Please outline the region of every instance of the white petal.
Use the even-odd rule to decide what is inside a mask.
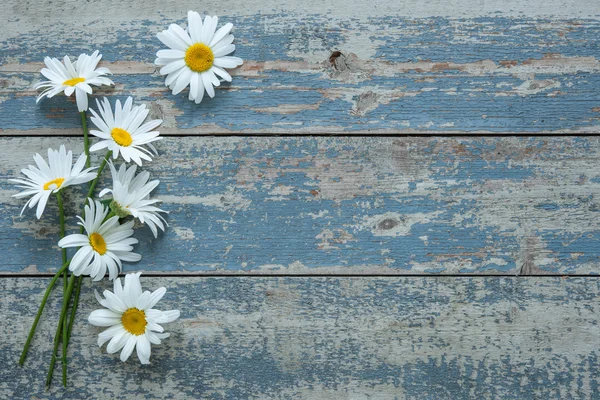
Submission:
[[[129,357],[133,351],[135,347],[137,341],[135,336],[131,335],[130,335],[127,340],[123,349],[120,355],[120,357],[121,361],[125,362]]]
[[[168,323],[173,321],[179,318],[180,314],[180,310],[170,310],[168,311],[163,311],[161,317],[157,318],[156,321],[158,323]]]
[[[172,92],[175,95],[179,93],[189,85],[191,79],[192,73],[192,71],[188,68],[184,68],[182,72],[178,77]]]
[[[180,50],[170,49],[162,49],[164,50],[160,50],[156,53],[157,57],[162,58],[177,59],[181,59],[185,57],[185,52]]]
[[[147,303],[144,308],[144,310],[153,308],[160,300],[164,296],[166,292],[166,287],[162,287],[151,293],[150,297]]]
[[[191,46],[193,44],[190,37],[186,31],[178,25],[172,23],[169,27],[170,32],[174,33],[174,35],[183,41],[187,46]]]
[[[80,112],[82,112],[87,111],[88,107],[88,100],[87,93],[81,89],[80,88],[76,88],[76,100],[79,113]]]
[[[136,346],[137,354],[139,359],[142,364],[150,364],[149,360],[151,353],[151,349],[150,342],[146,336],[147,335],[141,335],[137,337],[137,342]]]
[[[181,51],[185,51],[188,47],[185,42],[184,42],[176,35],[168,30],[165,30],[157,34],[157,38],[164,44],[172,49],[180,50]]]
[[[243,64],[243,60],[241,58],[229,56],[225,56],[223,57],[215,58],[214,63],[216,66],[224,68],[234,68],[238,66]]]
[[[120,324],[121,320],[121,315],[110,310],[106,309],[98,309],[100,310],[95,310],[89,315],[88,320],[90,324],[97,326],[110,326]]]
[[[221,68],[216,66],[212,66],[211,69],[212,72],[219,76],[223,79],[228,82],[232,82],[232,78],[230,74],[225,70]]]
[[[171,62],[160,69],[160,74],[162,75],[166,75],[177,71],[182,68],[186,66],[185,60],[182,59]]]
[[[120,325],[115,325],[106,329],[98,335],[98,346],[100,347],[105,343],[111,339],[117,334],[120,333],[124,334],[125,332],[124,328]]]
[[[40,219],[42,215],[45,208],[47,202],[51,194],[51,192],[47,191],[49,192],[44,193],[41,195],[37,206],[36,215],[37,219]]]
[[[190,10],[188,13],[188,30],[190,34],[192,41],[196,43],[201,41],[202,21],[200,15],[196,12]]]
[[[58,246],[62,248],[79,247],[89,244],[89,237],[85,235],[81,234],[73,234],[65,237],[58,242]]]
[[[128,339],[133,336],[123,328],[122,330],[117,332],[110,341],[107,346],[107,352],[110,354],[116,353],[118,351],[126,344]]]
[[[235,51],[235,45],[231,44],[227,44],[229,45],[220,46],[215,48],[213,52],[215,58],[216,57],[222,57],[227,55]]]
[[[202,73],[201,76],[204,88],[205,88],[208,95],[212,98],[215,96],[215,92],[209,75],[206,73]]]
[[[216,44],[223,38],[231,31],[233,27],[233,23],[227,23],[216,32],[211,41],[210,45],[211,47]]]

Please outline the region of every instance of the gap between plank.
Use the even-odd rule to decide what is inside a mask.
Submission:
[[[430,137],[434,138],[439,137],[467,137],[490,138],[517,137],[552,137],[556,138],[565,137],[596,137],[600,136],[600,132],[595,132],[575,133],[571,132],[567,133],[485,133],[379,133],[352,133],[345,132],[341,133],[231,133],[193,134],[166,134],[161,136],[166,137],[191,137],[195,138],[208,137],[249,137],[253,138],[268,137],[280,137],[284,138],[295,137],[329,137],[340,138],[363,137],[403,137],[407,138],[416,137]],[[47,138],[70,137],[77,137],[80,135],[38,134],[2,134],[0,129],[0,138],[13,138],[36,137]]]
[[[555,278],[559,277],[564,278],[600,278],[600,274],[590,274],[586,275],[576,274],[551,274],[529,275],[505,274],[447,274],[443,275],[419,274],[404,274],[400,275],[380,274],[280,274],[276,275],[258,274],[192,274],[188,273],[180,274],[170,274],[144,273],[143,277],[162,278],[263,278],[361,278],[423,278],[427,279],[448,278]],[[7,278],[50,278],[55,275],[51,273],[43,274],[29,274],[7,273],[0,273],[0,279]],[[119,274],[119,277],[124,277],[126,274]]]

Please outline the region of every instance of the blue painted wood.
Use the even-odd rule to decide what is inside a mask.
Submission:
[[[262,13],[258,15],[234,15],[230,13],[220,18],[222,23],[233,22],[236,41],[236,55],[246,60],[261,61],[305,61],[335,50],[343,51],[350,45],[349,51],[365,50],[374,51],[374,58],[392,62],[413,62],[422,61],[468,63],[482,60],[523,62],[532,59],[539,59],[549,54],[559,54],[566,57],[595,57],[599,54],[596,39],[600,33],[600,20],[588,18],[526,18],[500,16],[465,18],[446,18],[442,17],[414,18],[398,15],[352,18],[337,17],[324,14],[301,15],[293,13]],[[43,60],[43,55],[60,56],[90,51],[90,46],[97,47],[108,61],[126,61],[153,62],[156,50],[164,45],[155,37],[157,33],[174,23],[185,27],[187,23],[186,10],[177,18],[167,18],[151,13],[147,17],[115,16],[115,21],[103,21],[102,25],[76,29],[79,35],[54,25],[52,19],[60,19],[60,14],[36,26],[48,25],[48,29],[42,33],[36,30],[23,34],[8,31],[0,44],[3,48],[0,58],[0,64],[39,62]],[[357,37],[368,36],[361,48],[356,45]],[[19,15],[15,15],[12,26],[18,25]]]
[[[183,18],[175,20],[155,16],[150,19],[128,19],[115,29],[91,28],[92,36],[67,34],[53,25],[42,35],[36,30],[23,34],[16,30],[0,43],[1,81],[0,128],[11,135],[34,129],[37,134],[49,129],[78,129],[78,118],[73,112],[74,106],[61,97],[35,105],[32,85],[42,78],[37,72],[44,55],[76,55],[93,47],[101,50],[106,61],[114,64],[116,89],[98,93],[122,97],[132,95],[137,101],[155,102],[155,113],[165,120],[164,132],[190,135],[216,132],[412,132],[529,132],[598,131],[600,51],[595,39],[600,35],[600,21],[593,19],[541,19],[505,17],[453,18],[410,18],[397,16],[331,20],[323,15],[301,16],[278,14],[227,17],[236,25],[236,54],[246,60],[246,65],[237,71],[234,82],[222,85],[215,99],[206,98],[200,106],[188,101],[186,93],[174,96],[163,86],[164,78],[151,73],[155,52],[162,47],[154,34],[173,22],[183,24]],[[344,53],[332,65],[328,59],[335,49]]]
[[[56,385],[45,393],[43,387],[60,292],[44,316],[24,368],[15,368],[20,348],[47,279],[1,279],[0,285],[5,301],[0,302],[0,313],[6,320],[1,326],[0,357],[5,367],[0,370],[0,398],[22,398],[199,398],[216,399],[269,398],[352,399],[369,397],[425,399],[498,398],[539,399],[600,398],[598,381],[600,333],[597,300],[600,293],[600,280],[575,278],[250,278],[143,278],[143,288],[167,287],[167,293],[159,305],[164,309],[180,308],[181,319],[165,326],[171,337],[152,349],[151,365],[140,366],[134,356],[126,363],[98,348],[95,339],[100,329],[88,325],[85,317],[98,306],[92,292],[111,287],[107,280],[93,285],[86,279],[68,355],[70,386],[67,390]]]
[[[264,78],[237,77],[233,86],[223,84],[215,99],[209,99],[199,106],[187,100],[187,94],[174,96],[164,87],[162,78],[146,74],[114,77],[120,88],[113,93],[104,91],[99,96],[109,95],[112,101],[133,95],[137,102],[161,101],[155,108],[155,116],[166,120],[163,129],[168,133],[192,135],[226,130],[232,132],[292,132],[306,130],[318,132],[400,132],[404,131],[457,132],[529,132],[596,129],[600,99],[596,88],[600,86],[600,74],[583,73],[570,75],[540,74],[535,81],[508,75],[476,76],[450,70],[439,73],[409,73],[386,77],[374,77],[366,84],[351,84],[334,81],[320,73],[270,72]],[[73,101],[58,97],[36,104],[32,90],[24,93],[12,90],[0,105],[0,127],[10,134],[22,134],[34,129],[41,131],[70,128],[79,131],[79,121]],[[24,80],[32,85],[39,78],[31,74],[4,74],[0,79]],[[532,89],[532,93],[520,95],[521,86],[533,87],[539,83],[547,89]]]
[[[155,195],[164,200],[164,209],[169,211],[169,229],[156,241],[145,226],[135,232],[141,243],[137,248],[144,258],[140,263],[126,266],[126,271],[141,269],[160,273],[369,274],[541,274],[546,273],[597,274],[600,244],[599,219],[600,174],[596,166],[600,153],[600,138],[589,137],[491,138],[380,138],[373,137],[319,138],[215,138],[183,137],[163,139],[158,145],[161,156],[145,168],[162,181]],[[1,138],[3,151],[0,174],[0,268],[5,273],[52,272],[58,265],[56,205],[49,205],[48,212],[39,223],[32,212],[18,216],[24,201],[10,198],[16,191],[6,180],[19,174],[19,169],[31,162],[31,154],[62,143],[81,152],[81,138],[30,138]],[[70,232],[76,230],[74,215],[82,198],[68,194]]]

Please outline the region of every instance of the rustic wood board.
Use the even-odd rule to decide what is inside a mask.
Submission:
[[[526,137],[432,138],[332,137],[258,138],[185,137],[168,138],[159,143],[160,156],[146,167],[161,183],[155,197],[163,198],[171,227],[155,241],[147,227],[135,231],[141,243],[137,248],[145,259],[125,268],[163,273],[206,274],[512,274],[597,274],[600,248],[598,199],[600,195],[600,137]],[[0,138],[0,247],[0,271],[25,274],[53,272],[59,265],[57,212],[50,212],[38,222],[31,210],[18,217],[24,201],[11,198],[18,190],[5,180],[18,174],[21,167],[29,164],[33,153],[64,143],[80,152],[82,147],[80,138]],[[82,205],[81,197],[69,196],[67,202],[71,210],[69,231],[76,230],[74,214]],[[54,202],[48,209],[56,211]]]
[[[111,287],[107,281],[91,286],[88,280],[83,288],[80,310],[69,352],[71,388],[52,387],[50,393],[42,390],[57,310],[56,300],[44,317],[24,369],[16,366],[23,339],[48,279],[0,279],[3,296],[0,307],[4,322],[0,327],[3,339],[0,343],[0,398],[42,398],[217,398],[221,399],[260,398],[350,399],[371,398],[452,399],[464,398],[493,399],[599,398],[600,394],[598,348],[600,344],[599,303],[600,279],[541,277],[532,278],[468,277],[394,278],[141,278],[145,288],[168,287],[162,305],[164,309],[181,308],[181,319],[167,326],[172,335],[163,345],[154,347],[150,366],[141,366],[133,359],[124,364],[96,344],[98,329],[87,324],[86,317],[97,306],[92,290]]]
[[[328,6],[318,1],[300,5],[291,0],[278,3],[278,9],[271,9],[261,2],[233,1],[223,5],[212,4],[207,11],[220,13],[222,20],[235,23],[237,54],[247,62],[236,72],[233,83],[220,86],[215,100],[205,99],[200,107],[187,100],[187,95],[170,95],[152,62],[161,45],[155,34],[172,23],[184,24],[189,5],[178,2],[149,1],[103,5],[84,6],[74,0],[31,5],[27,1],[9,0],[3,11],[8,18],[0,34],[0,134],[78,134],[79,120],[62,96],[36,105],[32,85],[39,80],[43,56],[75,55],[97,47],[115,74],[116,88],[98,93],[112,97],[132,95],[138,101],[153,102],[153,114],[164,119],[163,134],[250,133],[270,132],[283,133],[316,132],[348,133],[423,132],[510,132],[598,132],[600,128],[600,45],[600,3],[586,0],[574,0],[568,3],[538,1],[518,4],[485,5],[480,1],[426,2],[380,2],[366,11],[364,5],[338,1]],[[329,62],[333,51],[341,51],[343,55]],[[109,14],[111,18],[100,18],[99,14]]]
[[[217,98],[196,105],[167,91],[152,62],[161,44],[154,35],[172,23],[184,24],[189,5],[179,0],[108,2],[6,0],[0,13],[0,221],[0,334],[0,398],[154,398],[461,399],[537,399],[600,398],[598,350],[600,339],[598,304],[600,263],[599,207],[600,111],[600,2],[584,0],[481,1],[457,0],[349,2],[236,0],[192,5],[235,25],[237,53],[246,63],[232,73],[234,81],[217,89]],[[98,49],[104,54],[103,64],[113,70],[116,87],[95,94],[147,103],[154,118],[164,118],[159,158],[146,168],[163,182],[156,194],[169,212],[169,230],[155,241],[144,227],[136,232],[144,259],[125,268],[159,276],[142,278],[145,287],[167,286],[164,308],[180,308],[183,317],[168,327],[173,336],[162,346],[154,347],[151,366],[141,366],[133,359],[124,364],[95,345],[98,329],[87,325],[86,316],[97,306],[92,289],[110,288],[110,282],[85,283],[70,353],[70,388],[42,389],[58,308],[59,288],[45,313],[25,368],[15,364],[49,276],[58,266],[57,223],[50,214],[38,222],[31,213],[18,217],[22,203],[12,198],[15,188],[6,181],[31,162],[32,154],[63,143],[81,152],[80,125],[74,102],[61,97],[34,103],[43,56],[73,56]],[[80,204],[81,194],[69,194],[67,204]],[[551,274],[580,276],[508,277]],[[75,229],[72,210],[69,229]]]

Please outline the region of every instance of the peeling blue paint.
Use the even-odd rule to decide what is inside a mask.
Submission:
[[[287,60],[292,61],[305,59],[298,54],[310,54],[316,50],[328,51],[348,51],[352,35],[368,35],[370,41],[377,43],[375,57],[384,60],[398,62],[429,60],[436,62],[470,62],[488,59],[495,61],[508,60],[525,61],[531,58],[540,58],[548,54],[561,54],[565,56],[598,56],[598,48],[594,40],[600,33],[600,21],[593,19],[543,19],[496,17],[486,17],[467,19],[451,19],[439,17],[417,19],[397,16],[372,17],[365,20],[332,18],[323,14],[303,15],[280,13],[266,13],[257,15],[221,17],[220,23],[233,22],[236,39],[236,54],[246,60],[267,61]],[[0,63],[41,61],[43,54],[58,57],[90,51],[90,46],[97,47],[108,61],[127,60],[153,62],[157,50],[165,46],[156,39],[156,34],[173,23],[185,26],[187,22],[184,14],[180,20],[158,17],[152,20],[128,20],[127,25],[107,32],[81,31],[74,34],[70,28],[68,37],[64,29],[55,28],[41,36],[37,33],[22,34],[1,42]],[[373,33],[373,26],[380,28]]]
[[[233,131],[321,128],[333,128],[346,131],[386,129],[398,130],[409,129],[435,131],[457,130],[462,131],[521,132],[552,131],[560,129],[577,129],[596,125],[600,114],[595,110],[600,104],[600,95],[589,88],[600,87],[600,75],[583,73],[571,75],[538,74],[535,79],[550,80],[561,84],[560,88],[522,95],[514,92],[524,81],[518,77],[493,75],[473,76],[454,71],[441,74],[429,73],[418,74],[422,78],[432,78],[435,82],[424,83],[404,74],[388,77],[375,77],[362,84],[347,84],[329,79],[325,74],[306,74],[295,72],[266,71],[267,76],[259,79],[250,77],[234,79],[235,90],[226,83],[217,94],[218,99],[206,98],[200,106],[189,101],[185,93],[174,96],[163,86],[163,78],[147,74],[119,75],[114,78],[124,89],[117,98],[133,95],[137,102],[152,102],[159,98],[166,98],[173,102],[176,114],[175,119],[178,129],[192,129],[209,124]],[[63,95],[36,104],[32,96],[9,92],[6,100],[0,103],[0,129],[79,128],[79,122],[73,99],[66,101]],[[328,98],[325,92],[330,89],[367,91],[366,87],[395,90],[399,93],[416,92],[415,96],[408,96],[381,103],[361,114],[354,111],[358,107],[356,99]],[[41,79],[35,74],[24,74],[0,73],[0,79],[19,78],[33,83]],[[280,105],[297,108],[290,111],[276,111]],[[99,91],[97,96],[110,95],[111,91]],[[456,95],[448,96],[448,90],[456,90]]]
[[[94,397],[194,398],[235,399],[251,397],[304,398],[326,393],[331,397],[360,398],[377,392],[388,398],[442,399],[471,398],[562,399],[566,393],[575,397],[600,397],[597,373],[600,367],[594,333],[599,319],[590,307],[596,303],[600,284],[598,280],[558,277],[541,279],[505,278],[299,278],[142,278],[143,287],[167,286],[168,290],[161,304],[168,308],[177,303],[182,318],[168,326],[171,337],[152,349],[152,366],[141,366],[132,360],[126,363],[96,347],[95,335],[98,331],[78,317],[70,346],[69,363],[79,367],[70,369],[71,387],[65,389],[57,385],[44,393],[44,358],[49,343],[35,339],[25,369],[4,368],[1,372],[4,384],[0,392],[11,398],[29,396],[33,398]],[[5,279],[0,282],[0,289],[11,298],[17,294],[23,301],[12,301],[7,329],[16,329],[35,312],[35,298],[41,295],[45,280],[35,280],[35,290]],[[82,292],[79,316],[84,316],[98,307],[91,289],[111,288],[108,280],[92,284],[86,279]],[[9,360],[16,359],[14,335],[8,335],[0,351]],[[527,322],[543,311],[554,310],[553,324]],[[590,341],[590,346],[572,346],[571,337]],[[100,376],[93,369],[102,365]],[[46,327],[42,332],[51,332],[53,327]],[[54,308],[46,315],[59,312]]]
[[[399,176],[411,183],[411,175],[379,167],[395,159],[396,139],[368,138],[307,138],[266,138],[235,140],[236,145],[227,150],[198,138],[167,138],[160,145],[168,165],[159,159],[147,167],[161,182],[155,197],[176,195],[175,199],[221,197],[214,206],[200,202],[164,203],[171,226],[157,241],[144,226],[135,233],[141,242],[136,248],[145,257],[141,263],[126,266],[126,270],[137,269],[156,271],[252,271],[268,264],[279,270],[299,261],[307,268],[371,265],[409,271],[416,265],[427,265],[427,271],[475,273],[490,270],[509,274],[518,270],[517,260],[526,240],[512,226],[484,224],[475,216],[486,212],[487,202],[477,200],[483,187],[491,182],[495,188],[522,182],[537,185],[557,180],[556,171],[540,168],[536,160],[547,160],[548,154],[553,154],[554,163],[566,163],[594,138],[510,138],[510,146],[501,138],[428,139],[411,151],[413,159],[404,161],[421,174],[427,174],[426,182],[445,195],[419,192],[414,185],[405,192],[394,188]],[[0,264],[4,271],[18,272],[31,263],[41,271],[50,271],[58,266],[59,254],[53,233],[56,226],[55,205],[51,201],[46,216],[38,223],[30,211],[19,218],[20,205],[0,207],[0,237],[4,237],[5,249],[0,255]],[[600,236],[588,233],[581,237],[559,230],[560,221],[556,221],[557,230],[543,230],[536,233],[556,261],[542,267],[548,271],[576,272],[579,265],[597,261]],[[430,220],[416,220],[404,234],[375,234],[371,221],[391,211],[407,218],[422,213]],[[351,192],[345,192],[347,173],[357,168],[375,171],[377,181],[353,182]],[[593,210],[593,197],[561,199],[561,208],[572,212]],[[553,219],[558,211],[552,205],[526,203],[533,208]],[[331,160],[326,172],[316,173],[315,155]],[[339,190],[339,197],[323,198],[322,190]],[[7,175],[0,184],[1,191],[15,190],[4,180],[14,175]],[[272,189],[286,187],[287,195],[273,195]],[[432,159],[426,154],[436,148],[445,150]],[[381,146],[381,140],[388,141],[384,153],[372,149]],[[185,228],[191,237],[180,236],[176,228]],[[526,153],[533,148],[545,148],[541,151]],[[13,147],[21,139],[13,138]],[[195,167],[187,167],[192,159]],[[14,224],[26,224],[19,229]],[[573,258],[572,253],[584,253]],[[498,155],[491,150],[504,152]]]

